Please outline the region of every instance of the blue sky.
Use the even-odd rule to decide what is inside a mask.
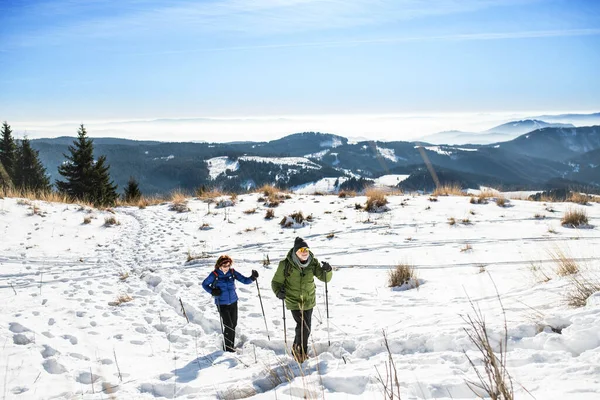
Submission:
[[[0,5],[0,119],[10,121],[77,121],[207,117],[232,118],[265,116],[442,113],[600,111],[600,2],[569,0],[237,0],[222,1],[90,0],[1,0]]]

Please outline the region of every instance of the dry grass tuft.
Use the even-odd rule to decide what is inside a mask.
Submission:
[[[276,197],[280,193],[279,189],[271,185],[266,184],[257,190],[257,191],[261,193],[266,197]]]
[[[340,190],[338,194],[338,198],[356,197],[356,193],[355,191],[345,190]]]
[[[364,209],[369,212],[375,212],[386,211],[387,209],[386,205],[389,203],[383,191],[379,189],[368,189],[366,192],[367,200]]]
[[[120,225],[120,223],[116,218],[115,216],[106,216],[105,219],[104,226],[107,226]]]
[[[563,249],[557,248],[548,252],[552,259],[557,265],[556,273],[560,276],[564,276],[573,275],[579,272],[580,268],[575,260],[564,253]]]
[[[473,249],[473,248],[470,244],[466,244],[459,250],[462,252],[467,252]]]
[[[330,233],[327,235],[326,236],[327,239],[331,239],[336,235],[333,233],[334,232]]]
[[[274,210],[272,209],[268,209],[266,212],[265,216],[264,218],[268,220],[271,219],[273,219],[275,216]]]
[[[587,195],[579,193],[573,192],[572,192],[570,196],[567,199],[568,202],[571,202],[576,203],[582,205],[588,205],[588,204],[591,199],[591,197]]]
[[[204,190],[201,188],[195,192],[196,197],[205,202],[209,202],[211,203],[217,198],[225,196],[227,194],[222,191],[216,188],[212,188],[209,190]]]
[[[587,278],[580,275],[578,276],[571,276],[571,285],[566,295],[567,304],[573,307],[582,307],[586,305],[589,297],[595,293],[600,291],[600,280],[597,279]]]
[[[83,220],[83,224],[90,224],[92,219],[90,216],[85,216]]]
[[[461,185],[454,183],[456,184],[447,184],[440,186],[433,191],[432,196],[447,196],[452,195],[459,196],[463,196],[465,195],[460,186]]]
[[[500,196],[496,197],[496,205],[500,207],[506,207],[509,205],[510,201],[503,196]]]
[[[454,226],[456,223],[456,219],[454,217],[450,217],[449,219],[448,217],[448,223],[450,226]]]
[[[312,215],[305,217],[302,211],[297,211],[286,217],[283,217],[281,221],[280,220],[280,225],[283,227],[291,227],[294,223],[298,224],[302,224],[305,221],[312,221]]]
[[[251,208],[253,209],[249,209],[242,212],[245,214],[255,214],[256,212],[256,208]]]
[[[584,226],[588,224],[588,219],[587,214],[585,210],[579,209],[568,209],[561,220],[561,224],[564,226],[571,227],[576,228],[574,227]]]
[[[397,265],[395,269],[389,271],[388,276],[388,287],[397,287],[409,282],[412,280],[417,282],[417,277],[413,266],[406,264],[402,263]]]
[[[543,283],[550,281],[552,279],[546,271],[542,264],[541,263],[538,265],[532,262],[530,266],[530,269],[536,280],[536,282]]]
[[[482,357],[483,370],[477,368],[476,364],[470,356],[464,351],[469,363],[477,375],[478,381],[466,381],[469,387],[478,398],[488,397],[493,400],[513,400],[514,398],[512,379],[506,367],[506,358],[508,343],[508,332],[505,311],[498,294],[498,300],[501,306],[504,317],[504,331],[501,339],[498,345],[498,351],[495,350],[489,337],[487,332],[492,332],[487,326],[483,315],[480,309],[475,307],[472,301],[469,299],[474,315],[462,316],[463,320],[467,323],[468,327],[464,329],[469,339],[475,346]],[[482,396],[483,391],[487,396]]]
[[[119,296],[116,301],[110,302],[109,301],[108,305],[113,306],[118,306],[124,303],[126,303],[132,301],[133,299],[130,295],[126,294],[123,294]]]

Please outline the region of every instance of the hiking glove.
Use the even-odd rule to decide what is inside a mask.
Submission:
[[[332,267],[329,263],[324,261],[323,263],[322,261],[322,270],[326,272],[328,272],[332,271]]]
[[[252,270],[251,277],[251,278],[254,282],[259,276],[258,272],[256,270]]]
[[[286,295],[285,287],[282,287],[279,292],[278,292],[276,296],[280,299],[283,300],[285,299]]]
[[[221,295],[222,294],[222,290],[220,288],[216,287],[214,288],[213,288],[211,292],[212,296],[214,296],[216,297]]]

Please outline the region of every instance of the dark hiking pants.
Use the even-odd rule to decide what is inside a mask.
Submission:
[[[238,313],[237,301],[233,303],[228,305],[218,305],[219,312],[223,323],[224,335],[224,340],[225,346],[224,350],[234,352],[235,330],[237,325]]]
[[[294,348],[297,352],[298,349],[302,355],[306,356],[308,351],[308,340],[311,330],[311,320],[313,309],[307,310],[291,310],[294,319],[296,323],[294,344]]]

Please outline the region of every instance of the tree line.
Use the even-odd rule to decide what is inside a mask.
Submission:
[[[57,192],[75,201],[83,201],[91,203],[97,206],[107,206],[114,205],[118,199],[117,187],[110,177],[109,166],[104,155],[94,159],[94,151],[93,140],[87,136],[87,131],[82,123],[78,130],[78,135],[72,145],[68,147],[69,154],[62,154],[66,159],[58,168],[58,172],[65,180],[55,180],[55,185]],[[24,192],[42,193],[51,192],[53,188],[45,168],[39,158],[39,151],[33,149],[27,136],[20,140],[14,139],[10,125],[4,120],[1,130],[0,147],[0,189],[6,190],[12,188]],[[141,197],[137,181],[132,177],[129,181],[123,196],[126,201],[134,201]]]

